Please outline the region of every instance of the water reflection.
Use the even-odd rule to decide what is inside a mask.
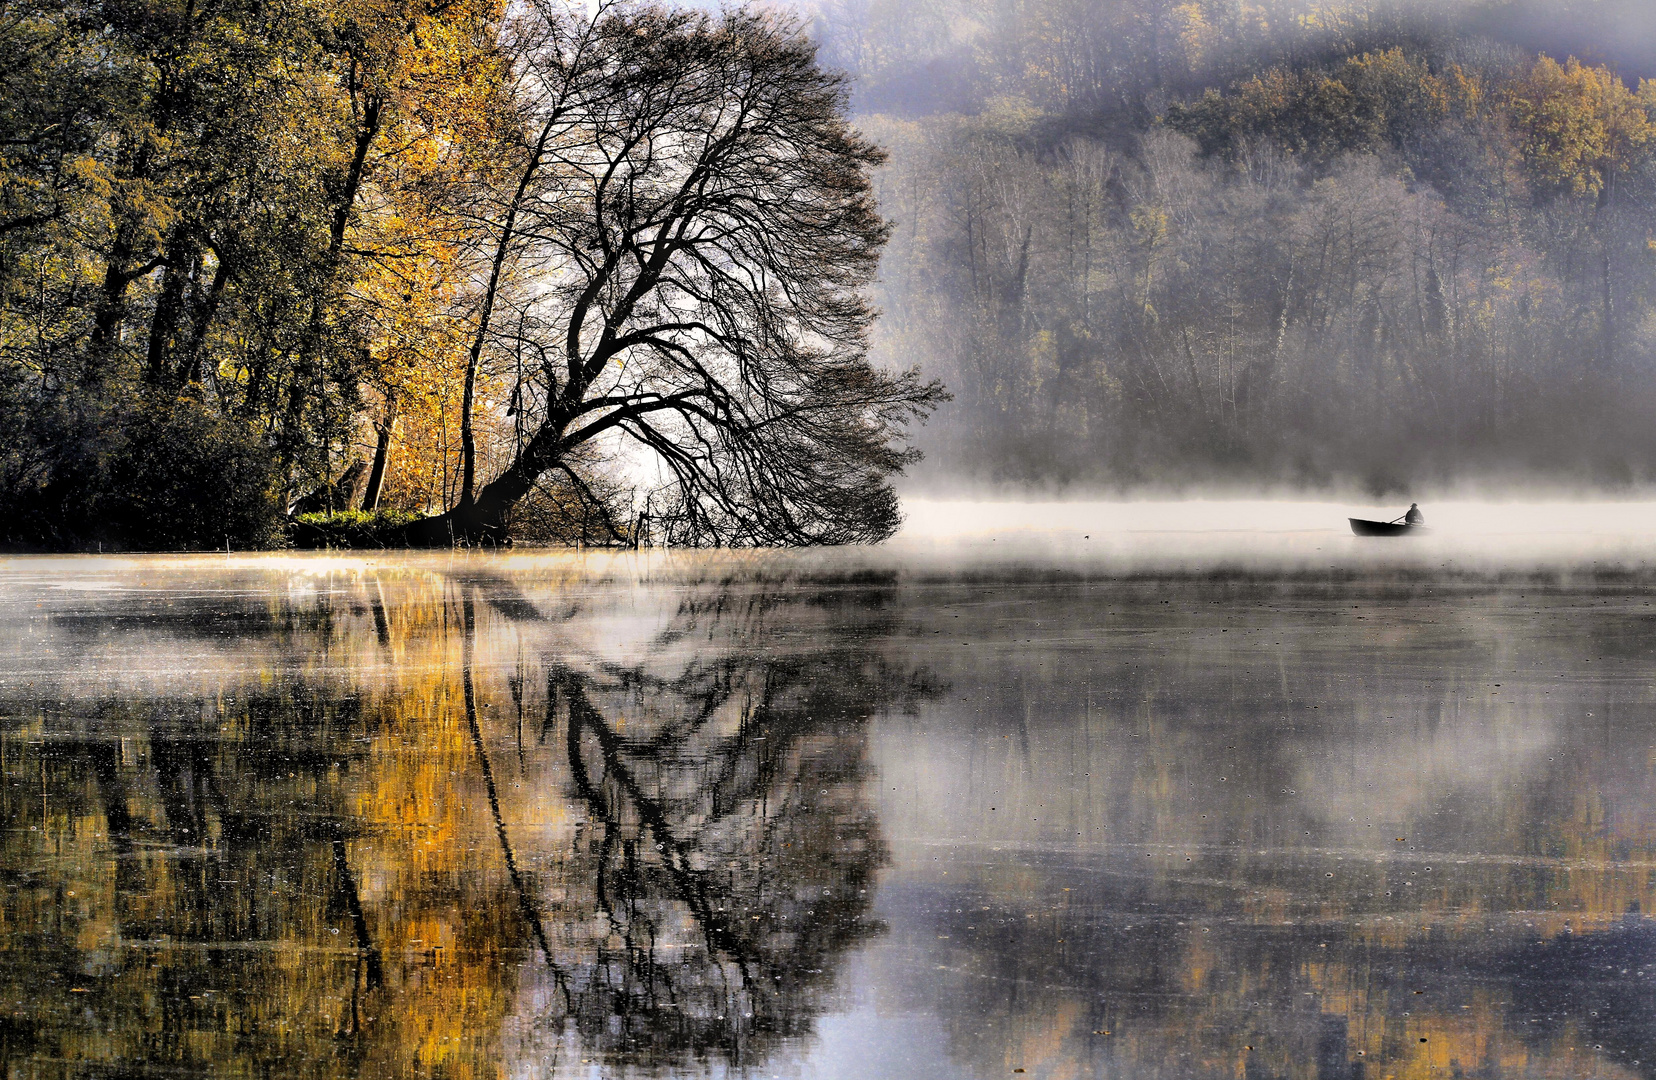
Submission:
[[[1035,1077],[1656,1076],[1656,676],[1656,581],[1641,573],[1461,573],[1076,575],[950,574],[814,556],[706,555],[676,563],[490,559],[270,564],[94,563],[71,580],[12,568],[0,586],[0,764],[0,1072],[41,1077],[173,1070],[313,1076],[688,1075]]]
[[[828,1004],[845,951],[880,931],[868,908],[886,846],[868,797],[867,720],[879,711],[911,707],[935,688],[871,648],[896,620],[881,588],[782,593],[709,584],[649,593],[577,595],[570,582],[413,571],[332,575],[294,582],[228,574],[204,589],[188,578],[95,594],[6,627],[29,679],[4,702],[0,928],[0,1069],[43,1075],[172,1068],[293,1075],[496,1075],[516,1059],[536,1071],[586,1063],[690,1071],[763,1061],[780,1041],[802,1039]],[[12,611],[44,603],[25,589]]]
[[[873,976],[893,987],[893,1007],[938,1017],[948,1057],[971,1074],[1237,1076],[1656,1076],[1656,934],[1647,916],[1656,897],[1655,708],[1648,661],[1656,640],[1645,584],[1353,582],[1339,586],[1203,579],[1087,588],[940,590],[934,598],[962,646],[938,664],[957,692],[887,731],[876,759],[920,794],[888,797],[884,816],[898,864],[923,868],[884,901],[895,927],[891,964]],[[941,791],[959,792],[947,818],[928,806]],[[924,761],[897,764],[920,746]]]

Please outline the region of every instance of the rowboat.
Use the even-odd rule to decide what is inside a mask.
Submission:
[[[1388,537],[1423,534],[1429,531],[1425,526],[1412,525],[1400,521],[1384,522],[1353,518],[1348,518],[1353,534],[1361,536]]]

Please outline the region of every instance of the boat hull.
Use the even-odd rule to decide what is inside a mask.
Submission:
[[[1416,526],[1401,522],[1384,522],[1353,518],[1348,518],[1353,533],[1358,536],[1388,537],[1423,534],[1428,531],[1424,526]]]

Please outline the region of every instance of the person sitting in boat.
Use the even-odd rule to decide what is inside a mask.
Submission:
[[[1423,525],[1425,520],[1424,515],[1419,509],[1418,504],[1412,503],[1404,518],[1406,524],[1413,526]]]

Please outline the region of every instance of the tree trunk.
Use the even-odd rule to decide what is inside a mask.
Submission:
[[[342,258],[344,239],[365,174],[367,155],[382,126],[383,100],[371,96],[365,103],[362,119],[357,129],[353,154],[330,222],[329,243],[312,296],[310,311],[296,372],[290,385],[282,435],[282,470],[285,475],[292,466],[297,448],[295,440],[301,425],[306,397],[312,390],[319,373],[314,370],[322,347],[323,325],[332,284]]]
[[[100,368],[118,342],[126,310],[126,295],[130,284],[160,264],[158,257],[135,269],[128,266],[139,253],[138,241],[140,224],[139,216],[127,202],[128,196],[123,194],[112,208],[118,214],[115,232],[99,296],[94,308],[94,323],[90,338],[90,352],[96,368]],[[149,180],[152,161],[152,148],[149,134],[139,134],[137,147],[133,147],[123,179],[137,184]],[[170,128],[171,100],[163,91],[150,104],[154,135],[163,137]]]
[[[504,266],[511,250],[517,218],[527,192],[542,167],[548,141],[557,122],[557,112],[542,127],[539,137],[519,179],[509,205],[491,261],[491,271],[480,305],[479,320],[468,355],[463,386],[462,414],[460,428],[462,477],[457,509],[468,510],[474,501],[476,451],[472,420],[476,377],[498,295]]]
[[[169,362],[172,353],[183,308],[186,287],[195,258],[193,246],[179,229],[170,239],[166,252],[161,288],[151,319],[146,370],[147,381],[154,389],[168,388],[172,366]]]
[[[126,222],[117,228],[113,247],[106,266],[104,278],[94,310],[93,325],[90,338],[90,352],[95,362],[103,360],[113,348],[119,336],[120,325],[125,313],[125,298],[128,287],[133,279],[127,267],[134,253],[133,230]]]
[[[408,545],[416,547],[449,546],[456,543],[509,542],[508,526],[512,509],[532,488],[538,472],[532,474],[519,463],[478,491],[471,503],[458,506],[443,514],[411,523],[402,537]]]
[[[216,313],[228,279],[229,268],[221,256],[217,256],[213,279],[204,296],[199,295],[199,280],[197,288],[198,295],[193,299],[189,337],[180,357],[175,378],[180,388],[203,380],[202,359],[201,353],[208,329]],[[198,266],[201,257],[197,254]]]
[[[1602,294],[1603,316],[1602,374],[1613,377],[1614,367],[1615,341],[1613,287],[1611,257],[1607,239],[1602,258]]]
[[[1613,377],[1615,345],[1612,246],[1614,234],[1614,202],[1616,194],[1616,168],[1612,165],[1605,169],[1591,226],[1599,234],[1602,301],[1602,348],[1600,377]]]
[[[448,546],[456,543],[509,542],[508,528],[511,513],[519,501],[531,491],[536,480],[556,463],[563,424],[549,424],[539,431],[505,472],[481,488],[471,502],[457,505],[446,513],[411,523],[403,533],[403,541],[413,547]]]
[[[364,491],[360,509],[366,512],[374,512],[377,508],[386,471],[388,452],[392,429],[395,419],[395,397],[388,395],[384,419],[378,427],[376,449],[370,474]]]

